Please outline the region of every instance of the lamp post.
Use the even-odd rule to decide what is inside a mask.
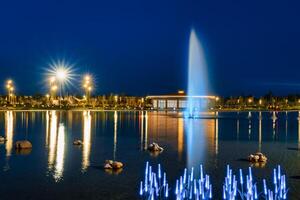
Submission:
[[[91,93],[93,86],[92,79],[90,75],[85,75],[83,79],[83,87],[85,94],[86,104],[89,104]]]
[[[8,96],[8,102],[11,103],[12,103],[13,98],[14,94],[14,89],[15,91],[14,87],[13,82],[12,80],[8,80],[6,83],[6,87]]]
[[[66,69],[62,67],[60,68],[58,68],[56,72],[56,77],[58,81],[59,85],[60,94],[59,101],[59,105],[61,109],[62,90],[62,86],[65,81],[66,80],[68,75]],[[57,90],[57,85],[56,88]]]
[[[50,95],[49,99],[54,98],[56,95],[57,86],[56,84],[56,80],[55,76],[51,76],[49,79],[49,83],[50,93],[49,91]]]

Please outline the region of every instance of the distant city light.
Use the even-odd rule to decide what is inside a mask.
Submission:
[[[90,75],[86,75],[85,78],[86,81],[89,81],[91,79]]]
[[[65,60],[54,60],[50,62],[49,67],[47,70],[46,77],[47,75],[47,80],[49,80],[50,84],[50,88],[52,91],[52,86],[58,84],[59,84],[60,91],[61,90],[62,90],[66,87],[72,84],[72,80],[73,80],[75,76],[74,71],[74,65],[71,64]]]
[[[57,90],[57,86],[55,85],[51,87],[52,92],[53,91],[56,91]]]
[[[13,93],[15,89],[13,83],[14,82],[10,79],[6,81],[6,86],[8,97],[8,101],[10,102],[14,101],[13,100],[14,93]]]
[[[56,75],[56,76],[58,79],[59,80],[63,82],[64,80],[68,78],[68,74],[66,69],[64,68],[59,68],[58,70],[57,68]]]
[[[53,76],[49,78],[50,84],[53,84],[55,81],[55,77]]]
[[[82,85],[85,93],[84,97],[85,95],[84,99],[88,101],[87,102],[88,104],[91,94],[91,92],[93,88],[93,83],[92,76],[89,74],[87,74],[83,76]]]

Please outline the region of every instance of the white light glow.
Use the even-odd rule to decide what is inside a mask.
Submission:
[[[62,89],[71,85],[72,85],[72,82],[75,78],[74,69],[74,65],[67,62],[68,61],[62,60],[52,60],[48,66],[49,68],[45,70],[47,71],[45,75],[46,75],[47,84],[49,84],[49,80],[50,82],[50,86],[56,82],[56,80]]]
[[[89,165],[90,163],[90,157],[91,139],[91,118],[90,111],[84,111],[83,114],[84,122],[83,127],[84,125],[83,134],[83,148],[82,165],[82,170],[85,171]]]
[[[57,182],[61,180],[63,175],[64,167],[64,159],[65,137],[65,128],[63,123],[59,124],[58,133],[57,143],[56,160],[55,169],[54,178]]]
[[[5,115],[6,119],[5,117],[6,125],[6,140],[7,138],[6,145],[6,156],[10,156],[11,154],[12,149],[13,145],[13,115],[12,111],[7,111]]]
[[[58,119],[56,113],[56,111],[51,111],[50,120],[50,130],[49,143],[49,147],[48,164],[49,165],[48,167],[50,171],[53,167],[53,166],[55,159],[55,153],[57,138],[57,123]]]
[[[56,73],[56,75],[58,79],[58,80],[63,81],[67,78],[67,73],[66,69],[62,68],[59,68]]]

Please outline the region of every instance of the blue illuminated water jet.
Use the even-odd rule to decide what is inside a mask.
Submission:
[[[199,101],[196,101],[194,97],[207,95],[208,91],[208,90],[207,67],[204,54],[204,51],[199,39],[198,38],[194,29],[192,29],[190,34],[189,43],[188,67],[188,98],[187,111],[186,115],[188,115],[188,117],[197,117],[202,110],[206,106],[200,105]]]

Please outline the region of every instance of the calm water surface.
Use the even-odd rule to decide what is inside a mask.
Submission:
[[[252,111],[250,119],[248,112],[232,113],[219,113],[219,119],[185,119],[178,117],[178,113],[168,112],[119,112],[115,111],[99,112],[77,112],[73,111],[61,112],[57,111],[37,112],[8,112],[0,112],[0,135],[6,136],[8,140],[5,144],[0,144],[0,199],[65,199],[138,199],[138,192],[139,182],[143,177],[145,161],[149,161],[154,165],[161,163],[169,178],[169,182],[174,184],[175,180],[182,172],[185,167],[197,167],[202,163],[206,172],[211,175],[211,179],[214,187],[214,199],[220,199],[221,186],[225,172],[226,164],[230,164],[234,170],[241,168],[247,169],[250,163],[243,161],[250,154],[260,150],[267,155],[270,161],[264,166],[254,166],[253,172],[257,178],[269,178],[273,168],[280,163],[288,176],[289,199],[300,199],[300,145],[300,124],[298,112],[278,113],[278,120],[272,119],[272,113],[266,112],[260,114]],[[125,166],[123,170],[112,173],[101,168],[105,159],[115,159],[123,162]],[[17,152],[13,147],[15,140],[30,140],[33,145],[33,150]],[[157,142],[166,149],[159,155],[152,155],[142,149],[152,142]],[[75,139],[81,139],[85,144],[81,147],[77,147],[72,144]]]

